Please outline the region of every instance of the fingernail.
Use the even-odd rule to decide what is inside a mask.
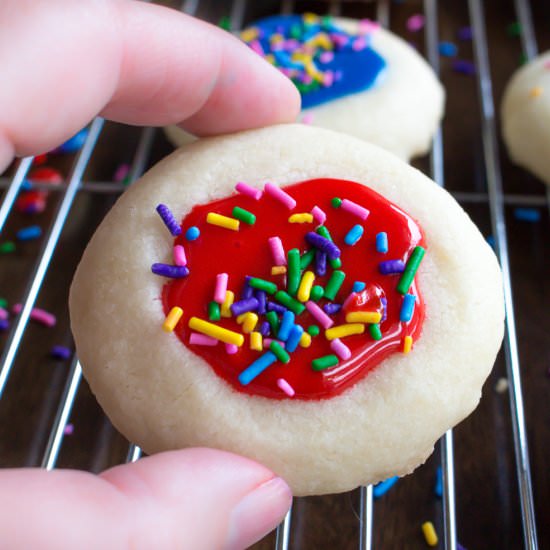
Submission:
[[[224,550],[241,550],[248,547],[274,529],[283,519],[291,504],[292,494],[287,484],[280,477],[275,477],[259,486],[245,496],[232,511],[229,522],[228,533]]]

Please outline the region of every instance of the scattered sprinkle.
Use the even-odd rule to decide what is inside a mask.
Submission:
[[[311,211],[311,213],[314,219],[321,225],[325,223],[327,217],[325,212],[319,207],[318,206],[314,206]]]
[[[379,324],[370,324],[369,327],[369,332],[372,338],[377,341],[382,339],[382,335],[381,330]]]
[[[331,199],[331,205],[335,208],[340,208],[342,203],[342,199],[338,197],[333,197],[335,198]]]
[[[438,544],[438,537],[433,524],[430,520],[422,524],[422,531],[424,535],[427,544],[433,547]]]
[[[295,208],[297,201],[279,187],[271,183],[266,183],[264,187],[265,192],[283,204],[288,210]]]
[[[170,265],[162,263],[154,263],[151,268],[151,269],[154,274],[170,278],[181,278],[185,277],[189,275],[189,269],[185,266],[178,266]]]
[[[7,254],[12,253],[15,251],[16,247],[14,242],[10,241],[6,241],[6,242],[0,244],[0,254]]]
[[[346,276],[345,272],[338,270],[334,270],[332,273],[330,278],[323,291],[324,297],[330,300],[334,300],[344,281]]]
[[[290,362],[290,355],[287,353],[282,345],[276,341],[271,341],[269,348],[271,352],[275,355],[280,362],[286,364]]]
[[[434,493],[436,497],[441,498],[442,498],[443,492],[443,480],[442,469],[439,465],[436,469],[436,475],[434,487]]]
[[[210,211],[207,215],[206,222],[212,225],[231,230],[235,231],[239,230],[240,223],[237,219],[221,215]]]
[[[16,236],[17,240],[24,241],[28,241],[37,239],[41,237],[42,233],[42,228],[37,225],[33,225],[21,229],[17,231]]]
[[[360,292],[366,288],[366,283],[365,283],[361,281],[355,281],[353,284],[352,288],[352,292],[356,293]]]
[[[378,265],[380,273],[387,275],[402,273],[405,269],[405,263],[401,260],[387,260],[379,263]]]
[[[425,19],[422,14],[414,14],[408,18],[406,23],[406,27],[409,32],[417,32],[421,30],[424,26]]]
[[[263,347],[263,337],[261,333],[259,332],[254,331],[250,333],[250,349],[257,351],[262,351]]]
[[[165,332],[172,332],[181,318],[183,314],[183,310],[179,307],[176,306],[171,309],[169,313],[166,317],[162,327]]]
[[[200,231],[197,226],[192,226],[187,230],[185,234],[185,238],[190,241],[193,241],[197,239],[200,235]]]
[[[333,326],[334,322],[332,318],[323,311],[317,304],[310,300],[305,304],[308,311],[325,330]]]
[[[70,349],[64,346],[60,345],[54,345],[50,351],[50,356],[55,359],[63,360],[67,360],[71,357],[72,353]]]
[[[219,304],[214,301],[210,301],[208,305],[208,316],[210,321],[219,321],[221,317],[220,306]],[[225,298],[224,296],[224,300],[225,302]]]
[[[349,336],[363,333],[365,329],[365,325],[360,323],[349,323],[346,324],[335,326],[325,330],[325,336],[328,340],[332,340],[338,338],[343,338]]]
[[[302,277],[297,293],[297,297],[299,301],[304,302],[309,301],[311,292],[315,278],[315,274],[311,271],[305,271]]]
[[[0,320],[5,320],[9,318],[9,314],[7,310],[5,308],[1,307],[0,308]]]
[[[314,118],[312,113],[307,113],[303,115],[301,121],[304,124],[309,125],[313,123],[313,120]]]
[[[407,293],[412,283],[421,262],[425,254],[425,249],[420,246],[416,246],[412,252],[406,264],[405,269],[397,286],[397,291],[403,294]]]
[[[228,282],[228,273],[219,273],[216,277],[216,281],[214,295],[214,301],[219,304],[223,304],[225,300],[227,290]]]
[[[536,86],[532,88],[531,88],[529,92],[529,96],[532,98],[536,98],[542,95],[543,93],[543,88],[540,86]]]
[[[191,317],[189,320],[189,328],[196,331],[221,341],[225,343],[234,344],[240,347],[244,341],[244,337],[243,335],[195,317]]]
[[[464,41],[471,41],[473,35],[471,27],[467,26],[466,26],[459,28],[457,35],[459,40]]]
[[[258,200],[262,197],[263,193],[262,191],[251,186],[243,182],[238,182],[235,187],[236,191],[242,194],[250,197],[254,199],[254,200]]]
[[[439,45],[439,52],[441,56],[446,57],[454,57],[458,54],[458,49],[456,45],[452,42],[442,41]]]
[[[404,295],[402,305],[400,312],[400,322],[409,322],[412,318],[414,311],[416,296],[408,293]]]
[[[190,344],[206,346],[215,346],[218,344],[219,340],[210,336],[201,333],[193,332],[190,336],[189,340]]]
[[[506,392],[509,386],[509,383],[507,378],[502,377],[500,378],[499,378],[495,386],[495,391],[500,394]]]
[[[226,343],[225,346],[225,350],[228,355],[232,355],[237,353],[238,351],[238,346],[231,344]]]
[[[289,383],[283,378],[279,378],[278,380],[277,378],[277,385],[287,396],[292,397],[295,395],[295,391]]]
[[[0,331],[4,331],[8,329],[10,325],[9,320],[5,319],[1,319],[3,320],[0,320]]]
[[[290,223],[312,223],[314,218],[312,214],[310,213],[296,213],[291,215],[288,219],[289,224]]]
[[[388,237],[386,232],[381,232],[376,235],[376,248],[377,252],[385,254],[388,252]]]
[[[231,307],[234,301],[234,294],[232,291],[228,290],[226,293],[225,299],[220,309],[220,315],[224,318],[228,318],[232,316]]]
[[[403,346],[402,351],[404,354],[408,354],[411,350],[412,348],[413,340],[412,336],[408,335],[406,335],[403,339]]]
[[[256,216],[252,213],[237,206],[232,209],[232,216],[237,219],[248,225],[254,225],[256,221]]]
[[[336,338],[331,341],[330,346],[331,348],[336,354],[340,359],[345,360],[349,359],[351,356],[351,350],[338,338]]]
[[[67,423],[64,428],[63,431],[63,435],[69,436],[73,434],[74,432],[74,425],[71,423]]]
[[[533,222],[537,222],[541,220],[541,214],[539,210],[535,208],[525,208],[519,207],[514,209],[513,213],[515,218],[520,221]]]
[[[187,264],[187,260],[184,247],[181,245],[175,245],[173,248],[173,256],[174,264],[177,266],[186,266]]]
[[[241,373],[238,377],[239,382],[243,385],[247,385],[253,380],[267,368],[271,365],[276,362],[277,358],[273,352],[268,351],[253,362]]]
[[[287,262],[285,253],[282,242],[279,236],[275,236],[277,237],[272,237],[268,239],[268,243],[270,247],[275,265],[278,266],[286,266]]]
[[[506,26],[506,31],[507,35],[511,37],[519,37],[522,33],[522,29],[521,24],[517,21],[515,21]]]
[[[39,308],[34,308],[31,310],[30,317],[31,319],[40,323],[50,328],[56,325],[56,316],[51,313]],[[19,302],[12,307],[12,313],[17,315],[22,311],[22,306]]]
[[[310,336],[314,337],[319,335],[320,331],[319,327],[316,325],[310,325],[307,329],[308,334],[310,334]]]
[[[288,268],[287,275],[287,290],[290,295],[295,296],[298,290],[300,282],[300,254],[299,249],[295,248],[289,251],[287,255],[287,264]]]
[[[369,211],[365,208],[361,206],[354,202],[347,199],[343,199],[341,203],[341,208],[349,213],[358,217],[363,220],[366,220],[369,215]]]
[[[365,229],[362,226],[357,224],[351,228],[345,236],[344,241],[347,245],[352,246],[356,244],[361,238]]]
[[[328,355],[314,359],[311,364],[313,370],[320,371],[337,365],[339,361],[336,355],[330,354],[332,355]]]
[[[462,74],[466,75],[471,76],[476,74],[476,69],[475,65],[472,61],[460,59],[456,59],[458,60],[453,61],[452,66],[453,71]]]
[[[285,274],[287,273],[287,269],[286,266],[282,265],[277,265],[279,266],[273,266],[271,269],[271,275],[275,276],[276,275],[280,275]]]
[[[173,214],[167,206],[163,204],[159,204],[156,209],[162,220],[170,232],[174,236],[178,236],[181,234],[182,230],[180,226],[175,218]]]
[[[124,181],[127,177],[129,175],[130,169],[130,165],[126,163],[119,164],[115,171],[113,177],[113,181],[117,183],[124,182]]]
[[[398,480],[398,476],[394,476],[378,483],[373,487],[373,497],[377,499],[382,497],[384,495],[396,484]]]
[[[367,324],[374,323],[380,323],[381,319],[381,312],[356,311],[354,312],[348,312],[345,318],[347,323],[363,323]]]
[[[322,286],[318,285],[314,285],[312,288],[310,295],[310,299],[315,302],[319,301],[323,296],[324,294],[324,290]]]

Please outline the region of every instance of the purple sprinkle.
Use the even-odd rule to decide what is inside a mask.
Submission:
[[[465,550],[467,549],[463,546],[457,541],[456,544],[456,550]]]
[[[328,315],[333,315],[339,312],[342,306],[340,304],[332,303],[328,303],[323,306],[323,308],[324,312]]]
[[[241,293],[241,299],[248,299],[254,296],[254,289],[249,285],[249,281],[251,278],[250,276],[246,276],[245,279],[245,284]]]
[[[326,275],[327,258],[327,254],[321,250],[317,250],[315,256],[315,270],[317,275],[322,276]]]
[[[66,360],[70,358],[72,353],[70,349],[64,346],[59,345],[55,345],[51,348],[50,352],[50,356],[55,359]]]
[[[259,303],[257,299],[253,297],[246,299],[235,302],[230,306],[231,312],[232,310],[233,315],[238,316],[244,313],[252,311],[256,311],[258,309]]]
[[[401,260],[387,260],[379,263],[379,270],[381,274],[387,275],[399,273],[403,272],[405,268],[405,263]]]
[[[72,435],[74,431],[74,426],[72,423],[68,423],[64,428],[63,433],[65,435]]]
[[[385,297],[381,297],[380,300],[383,307],[382,316],[380,322],[382,322],[386,320],[387,318],[387,300]]]
[[[270,326],[268,321],[263,321],[260,326],[259,331],[264,337],[269,335],[270,331]]]
[[[277,303],[268,300],[267,305],[267,310],[270,311],[274,311],[278,314],[283,314],[286,310],[287,308]]]
[[[458,39],[464,41],[468,41],[472,40],[473,33],[471,27],[467,26],[463,27],[461,27],[458,32]]]
[[[326,253],[329,259],[332,260],[339,258],[341,253],[339,248],[331,241],[314,232],[308,232],[305,237],[307,242],[316,248]]]
[[[4,331],[8,329],[10,325],[9,324],[9,320],[5,319],[1,319],[3,320],[0,320],[0,331]]]
[[[452,64],[452,69],[456,72],[467,75],[471,76],[476,74],[476,68],[473,62],[467,60],[463,60],[457,59]]]
[[[170,210],[167,206],[163,204],[159,204],[156,209],[163,221],[166,226],[169,230],[173,236],[177,236],[181,234],[182,230],[180,226],[177,222],[174,216]]]
[[[257,310],[258,314],[263,315],[265,315],[266,312],[267,296],[266,292],[261,290],[257,290],[255,293],[256,298],[258,301],[258,306]]]
[[[172,278],[181,278],[186,277],[189,273],[189,269],[184,266],[177,266],[160,263],[154,263],[151,268],[153,273],[162,276]]]

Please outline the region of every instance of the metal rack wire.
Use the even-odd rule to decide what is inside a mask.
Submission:
[[[510,407],[524,544],[525,548],[538,549],[535,514],[521,381],[517,338],[512,297],[512,278],[509,259],[507,229],[504,211],[505,203],[543,205],[547,199],[538,196],[504,195],[497,143],[490,61],[488,56],[486,31],[482,0],[468,0],[469,14],[473,32],[473,47],[477,68],[477,83],[479,94],[484,163],[487,183],[487,193],[462,193],[457,197],[465,202],[487,203],[490,211],[496,250],[504,274],[504,290],[507,314],[505,348],[506,367],[510,384]],[[96,118],[91,125],[85,144],[77,156],[66,183],[57,189],[62,196],[52,224],[44,238],[42,247],[28,280],[28,284],[21,300],[23,306],[14,323],[0,358],[0,399],[2,398],[34,306],[38,298],[51,261],[78,192],[119,193],[123,188],[108,182],[83,182],[83,176],[104,125],[102,118]],[[64,430],[70,418],[82,377],[79,361],[74,356],[60,399],[41,464],[46,470],[55,468],[64,437]],[[460,531],[455,504],[455,474],[453,432],[449,431],[442,438],[439,445],[443,482],[442,508],[444,532],[444,548],[451,550],[457,549],[457,535]],[[375,528],[373,491],[371,486],[359,489],[359,549],[366,550],[372,548]],[[439,74],[438,0],[422,0],[425,19],[425,40],[427,57],[435,71]],[[32,163],[32,157],[21,160],[9,184],[0,207],[0,232],[5,224]],[[536,55],[537,47],[529,3],[525,0],[514,0],[517,16],[523,28],[522,39],[523,50],[529,59]],[[146,168],[156,132],[148,128],[142,130],[130,170],[130,181],[137,179]],[[430,174],[439,185],[444,186],[444,146],[441,128],[435,136],[430,157]],[[292,509],[277,530],[275,549],[286,550],[291,546]],[[238,30],[243,24],[248,6],[246,0],[233,0],[230,15],[231,27]],[[384,26],[389,27],[391,8],[390,0],[378,0],[376,7],[377,20]],[[283,0],[279,9],[285,14],[299,8],[299,2]],[[199,0],[187,0],[181,9],[193,15],[200,6]],[[136,461],[142,455],[138,446],[129,445],[126,461]],[[326,5],[332,15],[340,14],[341,2],[332,1]],[[0,188],[8,183],[0,181]]]

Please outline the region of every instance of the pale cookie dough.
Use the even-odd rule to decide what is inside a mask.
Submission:
[[[346,133],[372,143],[394,153],[404,160],[426,153],[429,149],[432,138],[443,115],[445,91],[428,64],[405,40],[382,28],[377,28],[369,35],[372,47],[386,62],[386,67],[374,85],[364,91],[345,96],[314,107],[302,110],[299,120],[313,125]],[[176,146],[184,145],[195,138],[174,125],[165,129],[168,138]],[[335,24],[350,33],[357,33],[360,21],[335,17]]]
[[[377,147],[351,137],[302,125],[282,125],[197,142],[166,157],[121,196],[94,235],[76,272],[70,295],[71,323],[83,371],[94,393],[115,426],[130,440],[149,453],[189,446],[206,446],[224,449],[258,460],[287,480],[296,496],[339,492],[411,472],[427,458],[439,436],[474,411],[502,340],[504,311],[499,268],[494,254],[474,224],[452,197],[421,173]],[[427,252],[417,275],[427,309],[422,333],[410,354],[395,353],[342,395],[320,401],[272,400],[235,391],[174,335],[160,329],[165,317],[160,298],[165,279],[151,273],[152,262],[171,262],[173,239],[154,209],[160,203],[168,204],[180,220],[194,207],[232,194],[238,180],[259,187],[269,181],[281,186],[323,176],[364,183],[415,217],[424,230]]]
[[[508,150],[509,155],[513,161],[533,173],[543,182],[550,186],[550,52],[546,52],[520,68],[513,75],[505,90],[501,109],[503,137]]]

